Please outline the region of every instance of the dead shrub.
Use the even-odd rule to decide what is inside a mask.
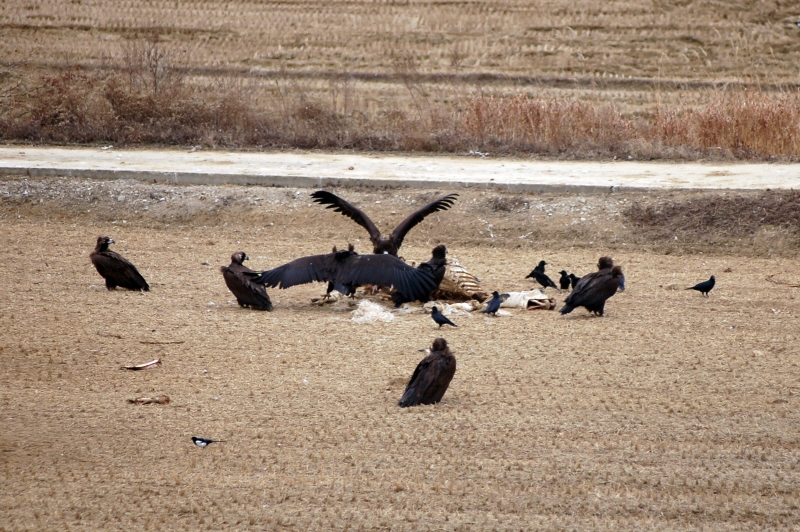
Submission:
[[[624,144],[630,137],[630,123],[623,119],[617,109],[608,105],[596,105],[592,102],[560,99],[532,99],[522,95],[505,98],[479,95],[471,98],[467,104],[467,110],[463,118],[464,134],[472,145],[481,149],[503,147],[507,149],[556,154],[571,151],[596,151],[608,154],[618,153],[624,151]]]

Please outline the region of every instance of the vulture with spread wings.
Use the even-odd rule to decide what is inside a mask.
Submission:
[[[231,264],[228,266],[221,266],[220,270],[227,286],[237,299],[238,304],[242,307],[248,306],[253,309],[271,311],[273,306],[264,286],[253,282],[260,274],[243,265],[243,261],[249,259],[245,252],[241,251],[237,251],[231,257]]]
[[[300,258],[262,273],[254,282],[270,287],[284,289],[294,286],[314,282],[328,282],[328,292],[335,288],[346,295],[353,293],[358,286],[369,284],[393,287],[398,298],[395,302],[398,306],[404,302],[418,300],[427,301],[430,294],[437,286],[434,274],[426,269],[412,267],[394,256],[386,254],[358,255],[351,246],[347,251],[337,251],[335,247],[332,253]]]
[[[424,206],[403,220],[394,230],[388,238],[384,238],[380,231],[365,213],[345,200],[327,191],[321,190],[311,194],[313,201],[323,205],[350,218],[368,231],[373,247],[373,253],[378,254],[386,253],[397,257],[400,248],[407,233],[427,216],[435,212],[450,209],[459,194],[450,194],[442,197]]]
[[[116,242],[108,236],[99,236],[94,250],[90,255],[91,262],[101,276],[105,279],[105,283],[108,290],[114,290],[117,286],[131,290],[138,290],[149,291],[149,285],[134,265],[119,254],[108,249],[109,245]]]

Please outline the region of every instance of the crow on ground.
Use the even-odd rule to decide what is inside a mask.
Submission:
[[[492,294],[492,298],[488,302],[486,308],[481,311],[483,313],[491,314],[495,316],[500,307],[501,301],[500,295],[496,290]]]
[[[433,306],[431,316],[434,321],[439,325],[439,329],[446,324],[450,325],[454,327],[458,327],[440,312],[436,306]]]
[[[578,278],[574,273],[570,273],[569,276],[571,289],[574,289],[579,280],[579,276]]]
[[[524,278],[532,278],[536,281],[545,289],[548,287],[550,287],[558,289],[557,285],[553,282],[551,278],[545,274],[545,266],[547,263],[543,260],[539,262],[539,263],[530,274],[529,274]]]
[[[715,277],[713,274],[708,280],[697,284],[691,287],[685,289],[688,290],[694,290],[698,291],[706,297],[708,297],[708,293],[714,288],[715,284]]]
[[[559,272],[561,276],[560,277],[559,281],[560,287],[563,291],[570,288],[570,278],[566,271],[567,270],[561,270],[563,271]]]

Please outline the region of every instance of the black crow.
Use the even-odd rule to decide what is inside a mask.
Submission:
[[[199,447],[204,448],[210,444],[212,443],[221,442],[225,442],[225,440],[214,440],[196,437],[192,436],[194,437],[191,438],[194,444]]]
[[[582,306],[597,316],[603,316],[605,302],[617,292],[622,272],[620,265],[612,268],[606,268],[584,276],[565,300],[565,306],[560,310],[560,314],[566,314],[578,307]]]
[[[570,278],[566,271],[567,270],[561,270],[563,271],[559,272],[561,276],[559,280],[560,287],[563,291],[570,288]]]
[[[579,279],[574,273],[570,273],[569,275],[570,283],[571,288],[574,289]]]
[[[442,338],[436,338],[433,343],[430,354],[425,357],[417,366],[408,384],[402,397],[397,404],[401,407],[408,407],[423,404],[434,404],[440,402],[454,376],[456,369],[456,361],[455,357],[448,348],[446,340]]]
[[[90,254],[90,258],[94,266],[100,275],[105,279],[105,283],[108,290],[113,290],[118,286],[131,290],[140,290],[149,291],[149,285],[133,264],[117,253],[108,249],[109,244],[116,242],[108,236],[99,236],[94,251]]]
[[[313,201],[323,205],[350,218],[368,231],[373,247],[373,254],[387,253],[396,257],[406,234],[427,216],[435,212],[450,209],[459,194],[450,194],[442,197],[422,207],[403,220],[394,230],[388,238],[382,237],[379,230],[365,213],[348,202],[329,192],[322,190],[311,193]]]
[[[231,264],[220,268],[226,284],[229,289],[235,296],[239,305],[243,307],[248,306],[253,309],[271,311],[273,308],[272,304],[264,286],[253,282],[260,274],[260,272],[256,272],[243,265],[243,261],[249,259],[245,252],[241,251],[237,251],[231,257]]]
[[[329,291],[334,288],[347,295],[351,295],[357,286],[368,284],[393,287],[403,302],[416,300],[427,301],[430,294],[437,286],[433,273],[421,268],[414,268],[396,257],[386,254],[359,255],[351,247],[346,251],[337,251],[324,255],[316,255],[301,258],[262,273],[254,282],[283,289],[312,282],[327,282]]]
[[[556,285],[544,272],[544,268],[547,263],[543,260],[539,262],[539,263],[530,274],[529,274],[524,278],[532,278],[536,281],[545,289],[548,287],[559,289]]]
[[[431,318],[439,325],[439,329],[446,324],[450,325],[454,327],[458,327],[440,312],[436,306],[433,306],[432,309]]]
[[[712,275],[709,280],[699,283],[691,287],[685,289],[688,290],[694,290],[698,291],[705,296],[708,297],[708,293],[712,290],[715,285],[715,277],[716,276]]]
[[[492,294],[492,299],[490,299],[488,303],[486,308],[481,311],[483,313],[492,314],[495,316],[500,307],[501,301],[500,294],[495,290]]]

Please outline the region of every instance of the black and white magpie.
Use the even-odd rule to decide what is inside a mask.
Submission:
[[[194,444],[199,447],[204,448],[210,444],[212,443],[219,442],[225,442],[225,440],[215,440],[196,437],[192,436],[194,437],[191,438]]]

